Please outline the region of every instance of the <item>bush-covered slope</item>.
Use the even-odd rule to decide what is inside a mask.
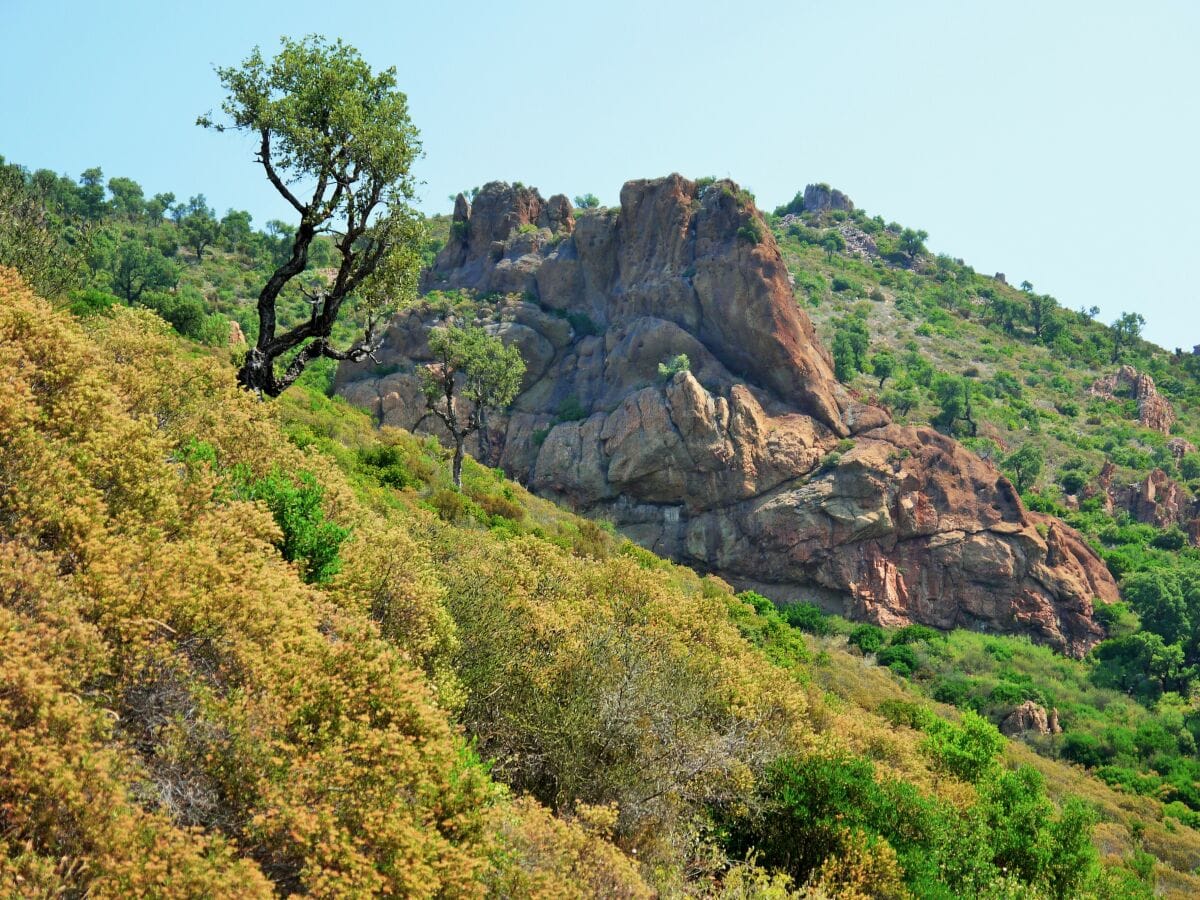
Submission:
[[[1147,890],[1148,867],[1101,866],[1088,836],[1091,812],[1073,801],[1056,810],[1032,768],[1011,769],[994,728],[965,714],[960,723],[921,712],[903,729],[872,711],[898,683],[872,666],[866,697],[829,691],[862,665],[833,645],[816,655],[768,603],[666,563],[529,495],[489,470],[468,465],[463,493],[452,490],[441,450],[400,432],[375,433],[365,415],[304,389],[266,405],[237,390],[227,363],[186,347],[149,313],[120,309],[78,323],[36,299],[7,271],[0,282],[2,535],[0,613],[0,883],[8,894],[234,896],[297,892],[327,895],[500,896],[786,895],[799,890],[887,895],[1131,895]],[[1160,866],[1163,885],[1187,884],[1185,877]],[[1123,811],[1103,811],[1121,834]],[[1126,839],[1104,849],[1129,853]]]

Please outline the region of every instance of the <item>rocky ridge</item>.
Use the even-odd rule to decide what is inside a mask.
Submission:
[[[809,319],[796,305],[778,248],[750,198],[729,181],[702,186],[675,175],[623,186],[620,207],[577,216],[562,195],[545,200],[534,189],[495,183],[485,186],[472,204],[458,197],[449,241],[424,279],[425,290],[463,290],[482,298],[477,321],[520,348],[528,366],[521,393],[510,412],[493,417],[471,452],[551,498],[610,520],[641,545],[781,600],[814,599],[839,612],[888,625],[909,623],[1024,633],[1072,654],[1082,653],[1102,636],[1092,617],[1092,598],[1116,599],[1116,587],[1104,566],[1074,531],[1058,521],[1026,510],[1007,478],[956,442],[930,429],[897,427],[883,410],[859,403],[838,384]],[[415,369],[430,362],[426,338],[443,314],[435,304],[399,315],[388,332],[379,373],[368,364],[343,365],[336,386],[351,401],[370,408],[382,424],[438,434],[440,425],[426,412]],[[691,365],[666,377],[659,365],[684,354]]]

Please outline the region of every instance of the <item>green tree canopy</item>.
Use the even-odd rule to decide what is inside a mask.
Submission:
[[[890,351],[884,350],[871,355],[870,362],[872,373],[879,378],[879,387],[882,389],[886,380],[894,374],[897,366],[895,357]]]
[[[507,407],[517,395],[526,366],[516,347],[506,347],[499,338],[489,334],[481,328],[451,326],[433,330],[428,344],[436,359],[435,365],[419,370],[428,408],[444,423],[454,442],[453,478],[456,485],[461,485],[464,440],[485,425],[486,410]]]
[[[288,254],[261,289],[258,300],[259,333],[238,374],[241,385],[271,397],[283,392],[316,358],[362,361],[382,343],[381,324],[395,305],[415,294],[422,229],[409,204],[415,188],[410,169],[420,149],[417,131],[409,119],[406,95],[397,89],[394,67],[375,73],[352,46],[311,36],[298,41],[283,37],[279,53],[269,62],[257,47],[241,65],[216,69],[227,95],[222,107],[226,120],[201,115],[197,124],[219,130],[232,129],[253,135],[265,176],[299,217]],[[306,269],[312,244],[319,233],[331,234],[337,254],[336,272],[324,288],[309,292],[311,318],[280,334],[276,306],[282,289]],[[346,303],[358,302],[365,325],[363,337],[343,350],[331,342],[335,325]],[[285,356],[290,361],[282,374],[276,372],[276,362]]]
[[[203,259],[203,250],[214,243],[221,234],[221,228],[213,210],[208,206],[204,194],[191,197],[183,207],[183,212],[179,222],[180,231],[184,244],[194,251],[198,261]]]
[[[1044,463],[1044,454],[1040,447],[1031,443],[1026,443],[1004,458],[1002,467],[1006,473],[1010,475],[1018,492],[1023,492],[1032,487],[1042,470]]]

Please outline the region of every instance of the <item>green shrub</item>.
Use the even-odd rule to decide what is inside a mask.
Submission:
[[[587,413],[577,397],[573,395],[566,398],[559,404],[556,416],[556,422],[569,422],[582,420],[587,417]]]
[[[910,624],[899,629],[890,636],[890,645],[901,645],[919,642],[925,642],[929,643],[944,640],[944,634],[937,630],[921,624]]]
[[[788,624],[805,632],[820,636],[830,635],[835,631],[828,617],[814,604],[807,602],[801,601],[786,605],[781,608],[781,614]]]
[[[421,482],[409,469],[403,456],[397,447],[388,445],[358,451],[361,464],[372,470],[374,477],[382,483],[400,490],[419,486]]]
[[[870,624],[862,624],[852,629],[847,641],[865,654],[876,653],[885,643],[885,632],[878,626]]]
[[[737,229],[736,234],[738,238],[754,245],[760,244],[762,238],[761,230],[757,222],[752,219]]]
[[[909,676],[919,668],[920,664],[914,651],[911,646],[903,645],[889,646],[879,649],[876,654],[878,665],[885,666],[901,676]]]
[[[232,472],[237,499],[261,501],[267,506],[283,533],[279,548],[284,558],[298,564],[306,581],[313,583],[324,583],[341,570],[339,555],[340,546],[349,535],[349,530],[326,520],[322,504],[324,491],[311,473],[300,470],[293,479],[276,470],[262,478],[251,479],[247,470],[239,468]]]
[[[660,363],[658,367],[658,372],[660,377],[669,378],[680,372],[686,371],[690,371],[690,358],[685,354],[681,353],[674,357],[666,363]]]
[[[114,295],[95,289],[88,289],[72,293],[69,309],[72,314],[82,318],[99,314],[106,314],[115,306],[123,305],[123,301]]]
[[[586,313],[578,312],[567,312],[566,319],[578,337],[586,337],[600,334],[602,330]]]
[[[1004,739],[994,725],[974,712],[966,709],[959,726],[941,719],[934,719],[927,730],[928,736],[923,747],[940,767],[956,777],[969,782],[978,782],[995,766],[997,757],[1004,744]]]

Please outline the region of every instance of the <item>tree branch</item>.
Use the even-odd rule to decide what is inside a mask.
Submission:
[[[260,129],[261,135],[261,144],[259,152],[260,160],[270,181],[281,194],[303,217],[307,211],[306,207],[296,198],[277,173],[271,161],[270,154],[270,130],[264,127]]]

